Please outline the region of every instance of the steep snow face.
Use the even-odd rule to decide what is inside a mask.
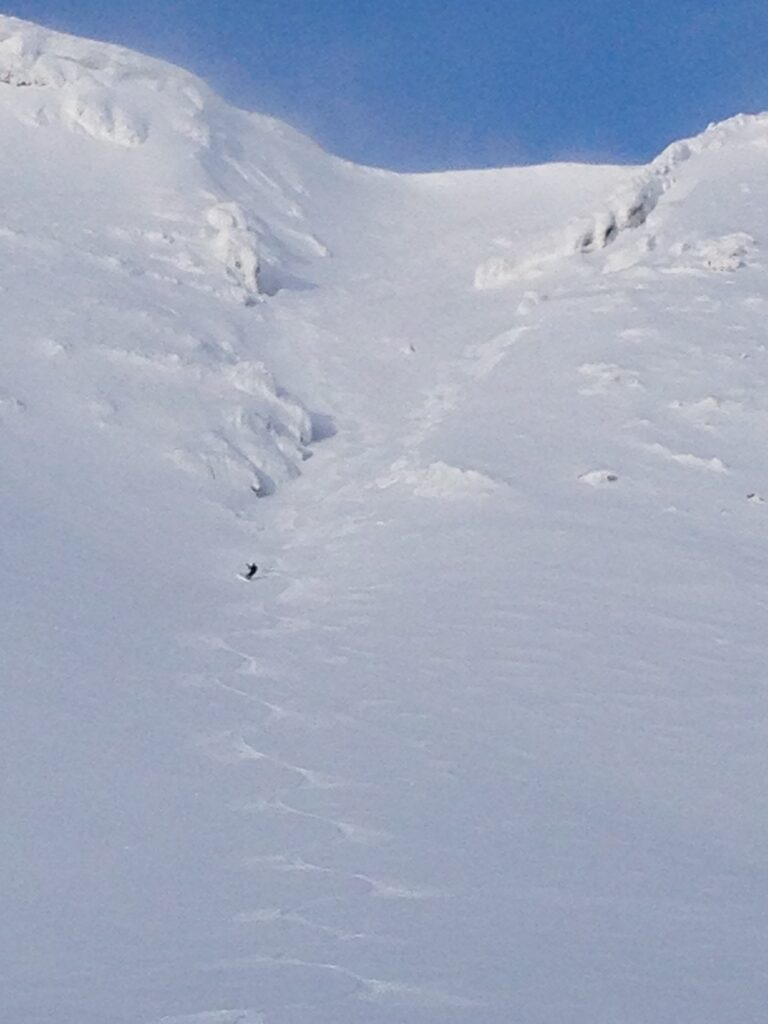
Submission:
[[[737,118],[671,148],[646,169],[562,165],[407,177],[343,164],[278,122],[227,108],[192,76],[155,60],[0,18],[0,287],[3,303],[0,373],[3,818],[0,1019],[34,1024],[416,1024],[616,1024],[730,1024],[764,1017],[766,700],[764,692],[766,348],[767,116]],[[260,567],[250,583],[237,577],[250,561]]]
[[[309,254],[321,258],[322,247],[302,226],[301,187],[291,148],[304,152],[310,176],[314,148],[271,122],[225,110],[203,85],[181,71],[122,50],[60,36],[5,17],[0,24],[0,116],[5,143],[1,159],[0,244],[4,267],[6,341],[2,356],[9,363],[10,388],[24,394],[31,411],[44,409],[49,420],[65,414],[89,421],[94,431],[118,426],[150,442],[155,453],[190,471],[242,492],[247,483],[262,495],[297,473],[313,434],[308,411],[278,385],[260,356],[258,309],[240,316],[230,305],[253,306],[264,292],[301,284],[294,270]],[[232,155],[243,127],[260,164],[249,173]],[[51,375],[62,383],[56,394],[48,392]],[[34,377],[39,377],[45,394],[34,394]],[[62,422],[62,434],[78,435]]]

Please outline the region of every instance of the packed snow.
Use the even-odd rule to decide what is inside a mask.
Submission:
[[[226,107],[199,79],[161,62],[0,17],[0,271],[1,619],[3,664],[0,1021],[21,1024],[757,1024],[766,1018],[768,705],[766,701],[768,310],[768,115],[740,116],[670,148],[647,168],[565,165],[407,176],[346,164],[279,122]]]

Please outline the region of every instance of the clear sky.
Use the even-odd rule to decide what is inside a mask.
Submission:
[[[742,111],[768,110],[768,0],[289,0],[0,0],[0,10],[66,31],[114,41],[179,63],[198,73],[235,104],[281,116],[336,153],[363,162],[402,169],[484,166],[567,158],[644,162],[673,139],[702,130],[708,122]]]

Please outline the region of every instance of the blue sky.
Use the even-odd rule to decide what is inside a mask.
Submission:
[[[768,2],[761,0],[353,0],[5,0],[0,10],[78,34],[109,39],[179,63],[200,74],[233,102],[285,118],[335,152],[356,160],[403,170],[496,165],[557,159],[636,161],[649,159],[670,140],[701,130],[707,123],[741,111],[768,109]]]

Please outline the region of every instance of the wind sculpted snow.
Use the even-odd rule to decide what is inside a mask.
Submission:
[[[765,580],[766,270],[768,123],[763,115],[718,125],[645,169],[571,165],[406,177],[344,164],[273,120],[228,109],[191,75],[155,61],[4,18],[0,22],[0,255],[3,314],[0,368],[3,827],[0,1019],[35,1024],[582,1024],[722,1024],[763,1020],[766,820]]]

